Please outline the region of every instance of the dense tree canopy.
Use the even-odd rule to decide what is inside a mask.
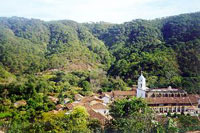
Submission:
[[[151,87],[161,87],[169,85],[176,87],[180,87],[185,88],[188,92],[193,93],[199,93],[200,89],[199,86],[200,58],[200,46],[199,42],[200,38],[200,32],[199,28],[200,24],[200,13],[185,14],[161,19],[149,20],[135,20],[121,24],[115,25],[100,23],[93,24],[92,26],[88,26],[95,35],[100,39],[108,46],[109,50],[116,59],[110,69],[109,74],[113,76],[121,76],[122,79],[130,84],[134,84],[138,75],[138,71],[143,70]]]
[[[70,20],[54,21],[47,22],[35,19],[30,19],[15,17],[8,18],[0,17],[0,127],[6,129],[10,132],[23,132],[21,131],[38,132],[52,131],[57,132],[100,132],[101,128],[98,122],[94,120],[88,120],[87,112],[82,108],[78,108],[73,112],[67,116],[62,112],[55,115],[50,111],[54,110],[57,104],[63,104],[66,97],[71,103],[74,99],[74,95],[78,93],[86,96],[98,92],[116,90],[131,90],[130,86],[137,84],[137,79],[141,70],[147,79],[147,85],[151,88],[166,87],[171,86],[185,89],[189,93],[200,94],[200,12],[187,14],[152,20],[143,20],[139,19],[121,24],[113,24],[104,22],[94,23],[79,23]],[[177,128],[172,126],[175,122],[181,126],[185,124],[191,127],[180,129],[187,132],[192,127],[198,129],[198,124],[192,124],[191,121],[197,121],[191,117],[181,117],[170,119],[165,123],[166,129],[152,122],[152,114],[149,110],[144,101],[140,99],[133,99],[130,101],[126,99],[120,101],[116,101],[111,107],[111,113],[115,120],[110,123],[112,128],[107,130],[127,132],[146,132],[158,130],[161,131],[177,131]],[[26,101],[26,105],[17,107],[13,107],[16,101]],[[47,97],[51,96],[58,98],[58,102],[53,102]]]
[[[93,70],[99,68],[103,68],[106,72],[108,69],[108,75],[116,77],[118,76],[130,85],[135,84],[140,71],[143,70],[147,79],[150,87],[165,87],[169,85],[176,87],[181,87],[186,89],[192,93],[199,93],[199,89],[200,61],[199,57],[200,51],[200,24],[199,13],[193,13],[159,19],[151,20],[143,20],[139,19],[121,24],[113,24],[104,22],[94,23],[89,23],[81,24],[74,21],[67,20],[46,22],[34,19],[28,19],[15,17],[9,18],[0,18],[0,62],[4,70],[16,75],[21,75],[26,73],[31,74],[51,69],[58,69],[70,71],[81,70]]]
[[[127,133],[130,132],[138,133],[143,132],[150,132],[153,130],[154,126],[153,122],[152,124],[153,116],[153,115],[150,109],[148,108],[146,103],[141,99],[134,98],[130,100],[126,99],[115,101],[111,106],[110,113],[113,118],[113,119],[109,125],[108,123],[108,132],[112,132],[115,131]]]

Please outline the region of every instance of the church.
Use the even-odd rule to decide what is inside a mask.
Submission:
[[[199,95],[189,94],[187,94],[187,92],[179,88],[173,88],[170,86],[167,88],[148,88],[146,85],[146,80],[142,73],[138,80],[138,84],[136,92],[136,95],[139,99],[139,97],[144,98],[150,108],[157,114],[167,114],[168,112],[172,113],[183,114],[198,115],[200,112],[200,99]]]
[[[105,125],[107,120],[108,121],[113,118],[109,115],[109,105],[114,101],[118,99],[129,98],[134,97],[143,98],[146,102],[149,107],[154,111],[156,115],[165,115],[168,113],[175,114],[189,114],[192,116],[198,116],[200,113],[200,99],[199,95],[189,94],[185,91],[179,88],[173,88],[169,86],[170,87],[164,88],[148,88],[146,85],[146,78],[145,78],[142,73],[138,79],[138,85],[133,87],[132,90],[123,91],[119,90],[115,90],[110,92],[103,92],[99,94],[95,94],[90,96],[85,96],[85,97],[79,94],[75,94],[75,101],[71,103],[66,103],[65,107],[69,110],[65,114],[69,114],[74,107],[79,106],[84,106],[87,110],[90,116],[90,117],[98,119],[102,125]]]

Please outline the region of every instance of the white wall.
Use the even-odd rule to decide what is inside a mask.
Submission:
[[[100,113],[104,115],[106,115],[110,112],[109,111],[108,109],[94,109],[95,111]]]
[[[110,102],[110,98],[105,96],[102,98],[102,99],[105,104],[108,104]]]
[[[137,98],[142,97],[140,98],[145,98],[145,90],[137,89]]]

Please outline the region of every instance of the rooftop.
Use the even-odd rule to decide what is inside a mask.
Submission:
[[[135,90],[132,90],[128,91],[114,91],[112,92],[114,97],[117,96],[136,96],[136,91]]]
[[[153,92],[185,92],[185,91],[179,88],[173,88],[170,86],[167,88],[153,88],[148,90],[148,91]]]
[[[198,104],[198,102],[199,96],[197,95],[189,95],[186,97],[151,97],[144,99],[146,100],[148,104]]]
[[[102,125],[105,125],[106,121],[107,121],[112,118],[110,116],[106,116],[98,112],[97,112],[93,109],[89,107],[87,107],[87,110],[91,118],[94,118],[99,120]]]
[[[93,105],[92,104],[91,108],[96,109],[108,109],[108,108],[105,104],[101,103],[97,103]]]

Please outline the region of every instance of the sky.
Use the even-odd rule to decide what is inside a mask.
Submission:
[[[133,20],[134,19],[151,19],[158,18],[175,15],[200,11],[200,0],[0,0],[1,5],[0,6],[0,17],[9,17],[14,16],[39,19],[47,21],[54,20],[61,20],[65,19],[72,20],[79,22],[97,22],[102,21],[114,23],[121,23]]]

